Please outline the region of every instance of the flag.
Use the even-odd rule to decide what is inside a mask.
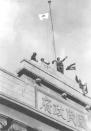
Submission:
[[[76,63],[74,63],[72,64],[68,66],[67,66],[66,70],[76,70],[76,66],[75,68]]]
[[[42,20],[42,21],[46,19],[48,19],[49,15],[49,13],[43,13],[45,14],[40,14],[38,15],[40,20]]]

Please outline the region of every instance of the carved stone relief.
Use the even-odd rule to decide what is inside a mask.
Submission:
[[[0,129],[3,129],[6,125],[7,127],[7,119],[2,116],[0,116]]]
[[[25,125],[25,124],[20,123],[8,117],[1,115],[0,116],[0,131],[43,131],[41,130],[36,128],[32,128],[30,125],[30,127]]]
[[[8,130],[9,131],[27,131],[26,127],[21,124],[14,122],[13,122]]]

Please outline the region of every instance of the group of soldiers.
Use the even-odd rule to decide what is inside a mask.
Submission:
[[[57,59],[52,61],[52,64],[56,63],[56,65],[57,71],[63,74],[64,74],[64,62],[68,57],[67,55],[65,58],[61,60],[60,57],[57,57]],[[78,76],[76,74],[75,79],[78,84],[80,89],[82,89],[83,95],[87,94],[88,92],[87,88],[87,84],[85,82],[84,85],[80,79],[78,79]],[[74,64],[70,64],[70,65],[66,67],[66,70],[76,70],[76,63],[72,63]],[[37,57],[37,53],[35,52],[34,52],[31,57],[31,60],[33,60],[37,62],[38,62],[37,58],[35,57]],[[42,60],[40,61],[46,64],[46,65],[50,65],[50,62],[46,62],[44,58],[39,59]]]
[[[64,73],[64,63],[63,63],[68,57],[67,55],[64,59],[60,60],[60,57],[57,57],[57,59],[52,61],[52,64],[56,63],[57,71],[62,73],[63,75]],[[76,63],[74,63],[72,64],[68,66],[67,66],[66,70],[76,70]],[[37,57],[36,59],[37,54],[38,53],[34,52],[31,57],[31,60],[33,60],[37,62],[38,62]],[[41,57],[41,62],[42,62],[48,65],[50,64],[50,62],[46,62],[43,57],[42,59]]]

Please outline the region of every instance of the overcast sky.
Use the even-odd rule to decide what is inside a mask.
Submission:
[[[53,49],[51,39],[51,28],[50,19],[44,21],[40,21],[38,14],[44,13],[48,12],[49,9],[47,0],[0,0],[0,60],[0,66],[6,69],[11,72],[15,73],[20,64],[19,62],[24,58],[30,59],[30,57],[33,51],[37,52],[38,54],[38,58],[44,57],[47,61],[51,61],[53,58]],[[51,5],[53,21],[54,29],[55,40],[56,50],[56,54],[62,58],[66,56],[67,54],[68,58],[65,62],[65,66],[66,66],[74,62],[76,62],[77,67],[77,71],[75,72],[65,72],[67,73],[65,74],[74,79],[74,74],[76,74],[81,78],[83,82],[87,82],[88,84],[88,88],[89,92],[88,94],[91,98],[91,44],[91,0],[53,0]]]

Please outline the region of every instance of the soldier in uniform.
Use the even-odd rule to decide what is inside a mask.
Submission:
[[[75,79],[78,84],[79,84],[79,88],[81,88],[84,96],[85,95],[88,93],[87,84],[88,83],[84,83],[84,85],[80,79],[79,80],[76,74]]]
[[[55,61],[57,66],[57,71],[62,72],[60,73],[64,74],[64,66],[63,62],[68,58],[67,55],[64,59],[60,60],[60,57],[57,57],[57,60],[53,60],[52,63],[53,65],[54,63]]]
[[[31,57],[31,60],[33,60],[37,62],[39,61],[36,59],[37,53],[35,52],[34,51]]]

